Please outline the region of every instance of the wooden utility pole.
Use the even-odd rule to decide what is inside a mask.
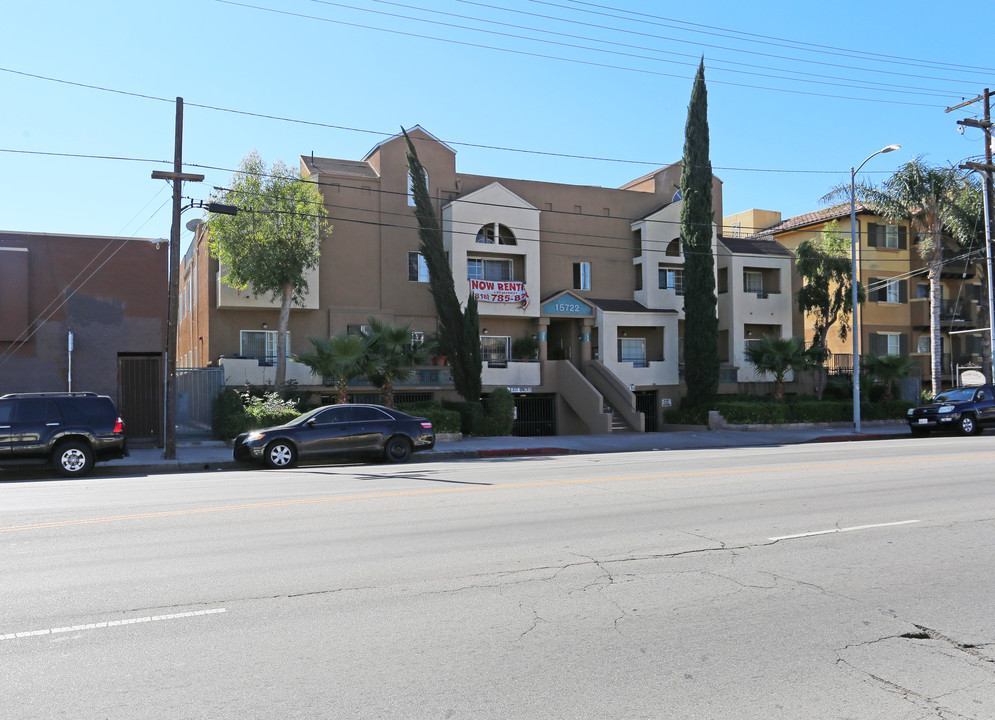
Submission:
[[[173,184],[173,209],[169,248],[168,289],[168,301],[165,345],[166,349],[164,458],[169,460],[176,459],[176,350],[177,346],[180,233],[180,218],[182,210],[182,181],[200,182],[204,180],[204,175],[200,174],[182,173],[182,164],[183,99],[177,96],[176,103],[174,158],[173,172],[153,171],[152,178],[171,180]]]

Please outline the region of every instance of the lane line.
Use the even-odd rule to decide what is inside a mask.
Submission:
[[[841,528],[835,528],[827,530],[809,532],[768,538],[768,540],[773,541],[808,537],[852,531],[904,525],[908,524],[919,523],[921,520],[906,520],[903,521],[864,525]]]
[[[64,627],[11,633],[0,635],[0,641],[39,636],[60,634],[88,630],[99,629],[193,617],[223,613],[227,612],[225,608],[218,608],[214,609],[194,611],[164,615],[142,617],[113,621],[109,621]]]
[[[640,480],[730,476],[763,473],[803,472],[814,469],[830,469],[933,462],[995,458],[995,452],[955,456],[821,463],[787,466],[736,468],[690,472],[678,472],[612,477],[584,478],[513,483],[498,485],[481,485],[370,493],[241,504],[103,517],[77,519],[0,527],[0,533],[82,526],[84,525],[194,515],[207,513],[239,511],[375,499],[424,496],[454,493],[478,492]]]

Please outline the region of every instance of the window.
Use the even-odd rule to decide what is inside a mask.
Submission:
[[[744,291],[748,293],[754,293],[761,297],[764,293],[763,286],[763,272],[744,270],[743,277]]]
[[[591,263],[587,261],[573,263],[573,288],[579,290],[591,290]]]
[[[899,287],[899,282],[888,282],[885,289],[885,302],[892,303],[896,303],[900,302]]]
[[[646,355],[646,340],[643,338],[619,338],[618,343],[619,362],[626,363],[632,363],[634,367],[648,367]]]
[[[674,290],[677,295],[683,295],[683,269],[675,268],[667,268],[661,267],[659,270],[659,289]]]
[[[369,325],[347,325],[347,334],[350,335],[369,336],[371,333],[371,329]]]
[[[506,366],[509,356],[510,337],[506,336],[480,336],[481,348],[481,360],[492,367],[501,367]]]
[[[930,336],[924,334],[919,336],[918,341],[917,349],[917,353],[922,354],[928,354],[931,352],[930,345]]]
[[[918,283],[916,286],[916,297],[920,299],[929,298],[929,283]]]
[[[418,331],[413,331],[410,333],[411,341],[411,347],[415,349],[423,345],[425,340],[424,336],[424,332]]]
[[[906,249],[907,244],[906,240],[907,234],[907,229],[903,226],[889,225],[868,222],[867,225],[867,243],[869,247],[874,247],[892,249]]]
[[[728,292],[728,268],[719,268],[717,275],[717,292],[721,294]]]
[[[407,174],[408,180],[408,187],[407,202],[408,206],[415,207],[413,180],[409,171]],[[428,182],[429,178],[427,169],[423,168],[422,171],[425,182],[426,188],[428,187]],[[364,186],[364,191],[369,189]]]
[[[513,281],[513,266],[511,260],[474,258],[468,258],[467,265],[467,278],[471,279],[497,281]]]
[[[254,358],[266,362],[276,362],[277,344],[278,331],[263,330],[259,331],[241,330],[240,335],[240,355],[247,358]],[[291,334],[288,330],[286,337],[286,355],[290,355]]]
[[[904,356],[908,354],[909,348],[909,340],[908,336],[900,333],[872,333],[870,336],[870,354],[877,356]]]
[[[894,249],[898,249],[899,245],[899,238],[898,227],[893,225],[887,225],[885,228],[885,241],[882,247]]]
[[[887,339],[886,354],[890,356],[896,356],[901,354],[900,349],[900,345],[901,335],[897,333],[888,333],[884,335]]]
[[[877,278],[870,278],[868,282],[868,298],[870,302],[893,303],[908,303],[908,284],[906,280],[899,279]]]
[[[476,243],[487,244],[518,245],[516,237],[511,229],[505,225],[498,223],[490,223],[481,227],[476,236]]]
[[[426,260],[422,254],[417,252],[408,252],[408,280],[412,282],[429,282],[429,273]]]

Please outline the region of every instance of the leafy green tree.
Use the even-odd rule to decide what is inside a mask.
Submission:
[[[243,159],[228,188],[212,196],[217,202],[237,206],[240,212],[234,216],[210,213],[208,221],[211,254],[220,260],[226,272],[222,279],[228,284],[239,289],[250,287],[254,297],[269,293],[273,301],[280,301],[277,344],[276,389],[282,388],[286,380],[286,339],[291,303],[302,304],[308,290],[306,273],[318,265],[321,232],[332,228],[322,220],[325,214],[323,202],[316,185],[305,181],[297,172],[278,161],[269,169],[254,150]]]
[[[768,373],[774,376],[774,399],[778,402],[783,402],[783,385],[788,371],[799,371],[811,367],[812,355],[807,351],[803,340],[799,338],[777,338],[765,336],[761,340],[749,344],[745,351],[747,361],[760,373]]]
[[[817,363],[819,370],[818,397],[820,401],[827,381],[825,360],[828,356],[827,339],[831,328],[838,323],[837,334],[841,341],[846,340],[850,330],[850,318],[852,314],[852,271],[850,239],[840,232],[836,221],[831,221],[822,231],[818,239],[804,240],[795,250],[797,270],[804,283],[796,294],[796,301],[800,312],[813,318],[814,330],[810,348],[813,359],[823,358]],[[858,286],[858,301],[863,302],[864,290]]]
[[[682,203],[680,214],[680,229],[684,254],[684,359],[687,390],[686,402],[692,406],[711,400],[717,392],[719,380],[718,323],[716,305],[713,248],[712,171],[709,156],[709,134],[707,120],[707,93],[702,60],[695,79],[687,118],[680,184]]]
[[[970,197],[973,179],[953,166],[931,166],[918,157],[901,166],[880,188],[863,182],[855,188],[855,195],[858,200],[879,214],[889,219],[908,222],[917,237],[917,249],[927,268],[930,299],[931,372],[932,389],[935,395],[941,388],[942,366],[941,318],[942,300],[941,273],[944,265],[943,240],[945,231],[960,239],[964,237],[974,218]],[[845,184],[832,189],[823,199],[828,203],[850,198],[850,184]]]
[[[910,357],[898,355],[888,355],[880,356],[868,355],[863,357],[862,362],[868,374],[884,385],[882,400],[886,402],[893,399],[895,387],[899,381],[907,377],[914,363]]]
[[[399,327],[370,316],[367,321],[371,330],[368,341],[366,365],[368,378],[381,391],[383,404],[389,407],[394,407],[394,384],[408,379],[412,374],[416,365],[425,364],[428,359],[427,353],[412,343],[410,323]]]
[[[368,340],[361,335],[341,333],[330,338],[324,339],[308,338],[313,347],[312,351],[297,355],[296,360],[310,368],[315,374],[332,381],[336,389],[336,404],[348,403],[348,384],[350,380],[365,373],[367,369],[367,358]]]
[[[438,337],[441,354],[448,356],[456,391],[468,402],[479,401],[482,385],[482,369],[477,300],[471,292],[464,311],[458,300],[451,270],[445,252],[441,227],[429,197],[425,173],[411,139],[402,128],[408,147],[407,157],[420,239],[419,250],[425,259],[429,274],[429,285],[439,319]]]

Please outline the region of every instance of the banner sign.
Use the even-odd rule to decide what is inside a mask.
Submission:
[[[529,305],[529,297],[526,291],[524,282],[518,281],[491,281],[476,279],[469,279],[470,290],[478,301],[498,303],[520,303],[523,309]]]

